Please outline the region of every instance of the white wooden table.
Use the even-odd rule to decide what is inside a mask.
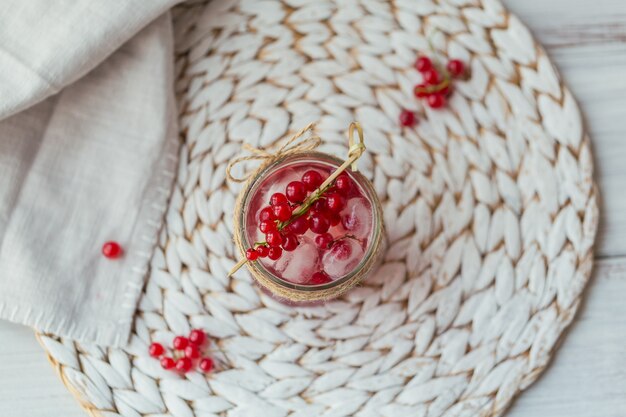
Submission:
[[[506,5],[532,29],[536,37],[544,44],[580,103],[593,140],[597,173],[602,199],[602,218],[596,252],[597,260],[595,273],[580,312],[548,370],[535,384],[516,401],[509,413],[511,417],[535,416],[568,417],[626,417],[626,0],[505,0]],[[30,330],[0,321],[0,417],[82,417],[86,415],[57,378]]]

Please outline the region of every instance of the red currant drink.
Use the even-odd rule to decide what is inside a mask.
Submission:
[[[362,264],[365,257],[371,255],[370,247],[376,226],[377,206],[372,200],[373,191],[364,187],[362,177],[346,169],[324,192],[321,197],[308,205],[302,204],[338,166],[332,160],[310,157],[292,159],[269,169],[252,189],[248,201],[248,209],[245,215],[245,233],[248,246],[256,253],[247,253],[249,260],[256,260],[269,273],[280,280],[300,286],[315,286],[333,283],[349,275]],[[302,213],[301,206],[308,208]]]

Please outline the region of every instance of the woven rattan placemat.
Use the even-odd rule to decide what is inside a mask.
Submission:
[[[131,344],[127,349],[108,349],[40,335],[41,342],[66,385],[94,416],[262,416],[494,416],[502,414],[516,394],[530,385],[545,368],[565,327],[572,321],[592,267],[592,250],[598,217],[590,147],[576,103],[542,50],[521,22],[494,0],[402,1],[215,0],[209,3],[185,4],[175,10],[177,79],[182,137],[180,167],[166,220],[136,318]],[[269,145],[314,121],[325,152],[346,155],[345,129],[353,119],[363,123],[368,151],[359,162],[361,170],[371,179],[383,203],[389,248],[380,270],[341,299],[317,307],[291,308],[278,303],[260,292],[244,269],[228,280],[226,273],[239,257],[232,242],[232,215],[239,185],[225,183],[225,167],[245,142],[257,147]],[[183,377],[163,369],[146,352],[152,340],[169,344],[174,335],[187,333],[191,327],[202,327],[216,339],[223,369],[207,375],[192,372]],[[421,79],[413,66],[417,54],[429,51],[428,39],[439,56],[464,59],[472,71],[468,81],[458,81],[446,110],[431,110],[415,99],[411,88]],[[403,106],[416,111],[420,121],[414,129],[401,129],[396,120]]]

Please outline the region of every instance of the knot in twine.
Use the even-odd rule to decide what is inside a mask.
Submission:
[[[257,170],[251,170],[244,172],[243,177],[235,177],[232,173],[232,169],[237,165],[243,162],[256,160],[263,161],[262,165],[267,165],[275,160],[287,155],[294,153],[311,151],[317,148],[322,142],[320,137],[316,136],[311,136],[298,142],[307,133],[313,133],[313,124],[310,124],[295,134],[276,151],[272,153],[262,148],[256,148],[246,143],[241,147],[253,154],[234,159],[228,165],[226,170],[227,178],[231,181],[239,183],[246,181]],[[357,161],[364,152],[366,148],[364,144],[363,133],[360,123],[352,122],[349,128],[349,143],[348,158],[346,162],[346,167],[340,170],[343,171],[350,164],[353,171],[357,170]],[[354,134],[355,129],[358,133],[359,139],[355,141]]]

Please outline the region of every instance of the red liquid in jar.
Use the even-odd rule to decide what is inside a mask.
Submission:
[[[352,178],[347,170],[346,172],[350,178],[350,191],[341,194],[345,200],[345,205],[339,213],[339,223],[330,227],[328,231],[333,240],[328,239],[331,243],[325,247],[316,246],[315,240],[319,235],[309,229],[302,235],[298,235],[298,245],[294,251],[284,251],[279,259],[259,258],[259,262],[271,273],[282,280],[301,285],[318,285],[320,275],[313,276],[317,273],[323,273],[332,281],[342,278],[354,270],[361,262],[370,244],[374,224],[372,204],[359,184]],[[300,181],[304,173],[310,170],[318,171],[326,179],[337,167],[320,162],[298,161],[278,168],[261,180],[251,197],[246,216],[246,230],[249,246],[253,246],[255,242],[265,242],[265,235],[259,229],[259,212],[265,207],[269,206],[270,196],[277,192],[285,193],[286,185],[293,181]],[[328,196],[330,192],[325,192],[322,197]],[[309,217],[307,212],[303,217]]]

